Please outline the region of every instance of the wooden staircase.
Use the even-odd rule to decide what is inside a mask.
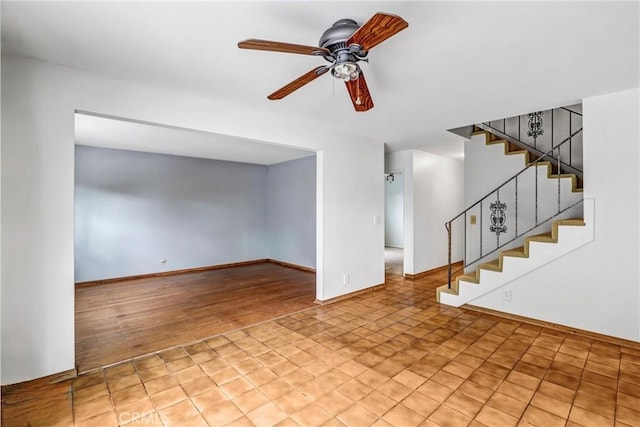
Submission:
[[[495,259],[478,264],[473,272],[460,275],[451,280],[451,287],[447,284],[437,288],[437,300],[442,303],[444,298],[450,305],[456,298],[450,297],[460,295],[461,283],[468,284],[464,286],[480,285],[484,270],[502,274],[506,258],[512,258],[529,259],[532,243],[553,244],[558,244],[559,228],[564,227],[585,227],[585,220],[581,218],[572,218],[570,219],[559,219],[551,222],[551,232],[535,235],[525,236],[523,246],[500,251]],[[475,125],[471,136],[484,135],[486,146],[502,144],[504,148],[504,154],[508,156],[517,155],[522,155],[524,162],[524,167],[547,168],[543,173],[548,179],[557,180],[571,180],[571,193],[583,193],[583,179],[574,173],[567,173],[559,170],[557,161],[549,160],[540,160],[541,154],[526,149],[476,126]],[[487,293],[513,279],[512,274],[507,276],[511,277],[506,282],[496,285],[500,281],[495,279],[495,273]],[[478,292],[470,292],[469,293],[477,296]],[[582,234],[588,235],[591,231],[586,231]],[[532,262],[537,265],[531,269],[537,268],[538,264]],[[442,297],[447,294],[447,298]]]

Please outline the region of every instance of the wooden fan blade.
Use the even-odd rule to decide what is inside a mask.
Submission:
[[[382,13],[377,13],[358,29],[347,41],[347,45],[354,44],[358,44],[365,50],[369,50],[380,43],[408,27],[408,23],[400,17],[395,15]]]
[[[296,79],[291,82],[268,96],[268,99],[273,100],[281,99],[298,89],[314,80],[324,74],[329,70],[329,66],[322,66],[314,69]]]
[[[248,49],[270,51],[289,53],[313,55],[321,55],[330,54],[329,50],[324,48],[279,42],[255,39],[248,39],[238,43],[238,47],[244,49]]]
[[[358,79],[345,82],[348,91],[355,109],[357,112],[361,112],[369,110],[374,107],[374,105],[365,80],[363,72],[361,70]]]

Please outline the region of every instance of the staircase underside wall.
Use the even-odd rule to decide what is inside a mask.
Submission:
[[[637,163],[640,159],[639,108],[640,89],[632,90],[584,99],[584,149],[585,179],[584,198],[595,198],[595,241],[469,303],[474,305],[632,340],[640,341],[640,273],[639,269],[640,251],[640,176]],[[503,290],[511,290],[512,301],[503,301]]]

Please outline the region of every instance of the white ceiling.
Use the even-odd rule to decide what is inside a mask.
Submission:
[[[288,119],[323,125],[335,135],[356,133],[367,139],[385,142],[388,150],[414,148],[454,157],[461,155],[461,140],[446,129],[537,110],[580,102],[583,98],[639,86],[639,2],[414,2],[388,1],[362,2],[293,1],[285,2],[67,2],[2,2],[2,50],[119,78],[274,112]],[[325,61],[318,57],[237,49],[237,42],[249,37],[312,45],[335,20],[348,17],[362,23],[378,11],[398,14],[410,23],[408,28],[370,51],[370,64],[362,64],[375,105],[372,111],[355,113],[343,84],[327,74],[284,99],[270,102],[265,96]],[[243,138],[243,129],[236,129],[233,136]],[[207,144],[194,144],[194,150],[203,150]]]

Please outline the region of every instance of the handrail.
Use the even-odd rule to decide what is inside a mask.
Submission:
[[[524,168],[495,188],[479,200],[450,220],[445,225],[448,235],[448,287],[451,288],[451,282],[452,276],[470,265],[495,252],[501,248],[507,245],[564,212],[578,205],[583,200],[580,200],[561,210],[560,189],[560,180],[562,173],[562,162],[560,158],[560,150],[563,145],[569,143],[575,135],[582,131],[582,127],[570,135],[549,151],[531,162]],[[486,253],[482,252],[482,203],[495,193],[500,202],[499,191],[508,185],[515,181],[516,216],[515,217],[515,236],[507,242],[500,243],[498,234],[496,248]],[[552,167],[555,162],[557,169],[558,193],[558,209],[554,214],[541,221],[538,220],[538,192],[537,165],[542,162],[550,162]],[[523,232],[518,233],[517,229],[518,223],[517,201],[518,195],[518,178],[532,167],[536,167],[535,184],[535,218],[534,225],[530,228]],[[470,262],[466,261],[466,221],[467,213],[480,204],[480,253],[478,258]],[[452,223],[464,215],[465,220],[464,223],[464,237],[465,253],[463,265],[460,269],[452,271]],[[557,158],[551,154],[558,149],[558,154]]]
[[[559,107],[559,108],[569,112],[577,115],[582,116],[582,114],[572,110],[566,107]]]

